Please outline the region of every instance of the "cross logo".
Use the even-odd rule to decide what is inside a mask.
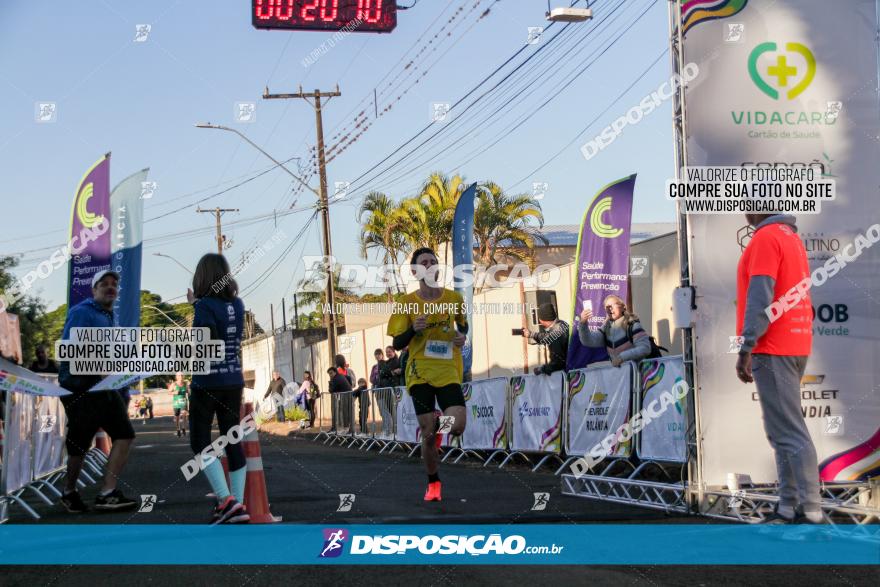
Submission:
[[[780,98],[780,90],[786,90],[785,98],[789,100],[796,98],[812,83],[816,72],[816,60],[810,49],[801,43],[793,42],[786,43],[784,52],[778,51],[777,42],[766,42],[758,45],[753,49],[748,58],[748,70],[753,83],[764,93],[776,101]],[[768,65],[765,61],[764,67],[759,66],[759,60],[763,54],[774,53],[774,57]],[[768,79],[773,82],[776,87],[772,86]]]
[[[550,494],[547,492],[533,492],[534,502],[531,511],[544,511],[549,503],[549,498]]]
[[[355,500],[355,494],[339,494],[340,503],[338,507],[337,512],[347,512],[351,511],[353,505]]]

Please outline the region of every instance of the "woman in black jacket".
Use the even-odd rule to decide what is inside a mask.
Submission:
[[[240,424],[240,411],[244,384],[240,355],[245,310],[243,302],[237,297],[238,287],[232,277],[228,262],[221,254],[205,254],[198,263],[193,278],[193,287],[186,295],[194,307],[193,328],[209,327],[211,340],[224,340],[225,352],[222,361],[210,363],[210,374],[194,374],[192,378],[189,417],[192,449],[200,468],[205,474],[217,499],[217,505],[213,513],[212,524],[248,522],[249,518],[243,503],[246,472],[246,462],[242,446],[231,439],[225,450],[227,456],[231,489],[227,484],[218,454],[201,461],[203,451],[210,446],[212,421],[216,415],[221,435],[226,436],[232,427]]]

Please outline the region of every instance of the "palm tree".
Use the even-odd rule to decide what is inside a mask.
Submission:
[[[540,205],[531,195],[525,194],[510,196],[505,193],[501,187],[492,182],[486,182],[478,186],[478,201],[475,212],[474,227],[474,234],[478,249],[478,260],[485,265],[494,265],[502,261],[506,263],[510,259],[527,263],[531,269],[535,267],[534,247],[537,241],[547,244],[547,239],[539,232],[543,224],[543,216]]]
[[[299,280],[296,286],[296,305],[297,309],[313,306],[318,306],[327,303],[326,294],[326,271],[323,267],[319,269],[313,269],[312,274]],[[357,294],[345,284],[340,281],[342,265],[336,264],[333,269],[334,298],[337,303],[346,303],[357,299]],[[341,319],[344,324],[344,315]]]
[[[369,250],[377,250],[383,258],[385,265],[392,264],[397,266],[399,254],[405,251],[407,244],[403,235],[395,231],[389,231],[388,227],[393,215],[399,206],[384,193],[373,191],[366,196],[359,209],[357,218],[359,223],[366,214],[366,221],[362,225],[362,231],[360,237],[361,257],[367,260]],[[395,285],[398,292],[401,290],[395,274]],[[391,292],[389,288],[387,293],[390,302]]]
[[[448,244],[451,239],[454,212],[464,181],[458,174],[451,178],[436,172],[430,175],[428,179],[421,187],[418,195],[404,200],[393,214],[387,227],[387,231],[402,234],[410,250],[421,247],[429,247],[436,251],[445,245],[448,254]]]

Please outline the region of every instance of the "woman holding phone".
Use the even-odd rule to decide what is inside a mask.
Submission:
[[[604,302],[607,318],[599,330],[590,330],[589,321],[593,317],[592,306],[585,303],[580,316],[580,322],[578,326],[578,333],[580,341],[584,346],[595,348],[605,347],[607,351],[613,366],[620,367],[624,361],[639,361],[650,356],[652,352],[651,340],[648,333],[643,328],[637,316],[631,313],[622,299],[615,295],[610,295],[605,298]]]
[[[227,484],[219,457],[205,463],[199,454],[211,444],[212,421],[216,415],[221,436],[227,435],[231,427],[239,424],[241,403],[244,384],[240,355],[245,310],[243,302],[237,297],[238,287],[232,278],[229,264],[222,255],[211,253],[203,256],[198,263],[193,278],[192,289],[187,291],[187,298],[194,307],[193,328],[208,327],[211,340],[224,340],[225,352],[222,361],[211,363],[209,375],[194,374],[192,378],[189,412],[191,447],[217,499],[211,523],[244,523],[250,519],[243,504],[246,473],[246,461],[241,443],[229,443],[225,449],[228,462],[231,489]]]

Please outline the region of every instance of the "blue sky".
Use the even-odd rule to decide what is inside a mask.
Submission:
[[[365,106],[372,112],[372,93],[400,75],[400,59],[412,56],[459,6],[466,6],[443,43],[422,56],[413,77],[428,72],[403,95],[407,83],[379,97],[380,110],[391,101],[393,107],[328,166],[328,183],[354,180],[429,123],[431,102],[454,102],[525,44],[529,26],[547,26],[542,0],[483,0],[473,14],[467,12],[476,0],[420,0],[413,9],[399,12],[397,28],[390,34],[353,33],[328,46],[333,33],[255,30],[250,23],[250,1],[94,1],[37,3],[12,0],[0,6],[0,169],[3,177],[0,254],[26,253],[18,275],[36,266],[67,238],[72,198],[83,172],[106,151],[112,151],[111,184],[146,166],[159,188],[144,210],[147,220],[192,203],[191,207],[145,224],[143,288],[179,302],[190,280],[187,272],[155,252],[171,255],[192,269],[201,254],[214,250],[212,214],[196,214],[194,202],[266,169],[272,163],[231,133],[194,128],[201,120],[233,126],[280,160],[306,155],[315,138],[314,112],[303,100],[261,100],[265,85],[273,92],[340,88],[342,96],[327,103],[324,121],[326,143]],[[675,208],[662,197],[662,184],[673,172],[670,104],[664,104],[636,126],[628,126],[612,145],[587,161],[578,148],[670,77],[669,60],[665,56],[617,103],[614,99],[667,48],[667,1],[629,0],[611,18],[609,12],[619,0],[595,0],[595,21],[609,15],[608,22],[574,45],[590,24],[573,25],[556,43],[561,49],[528,74],[521,96],[501,108],[490,127],[484,117],[448,131],[478,133],[449,148],[440,145],[365,183],[330,208],[334,254],[343,262],[357,262],[359,227],[356,220],[358,197],[372,189],[397,197],[410,196],[430,171],[458,172],[471,180],[492,180],[513,192],[531,191],[533,182],[547,182],[550,188],[542,202],[546,224],[576,224],[597,188],[623,176],[638,172],[634,222],[673,221]],[[223,217],[226,224],[290,207],[291,178],[278,169],[200,204],[241,210]],[[302,255],[320,255],[319,223],[314,223],[275,270],[244,300],[265,327],[270,303],[278,304],[303,274]],[[289,240],[299,233],[311,213],[301,212],[223,230],[234,243],[227,254],[234,263],[246,249],[268,240],[278,226]],[[66,274],[60,270],[36,285],[51,309],[65,300]],[[552,91],[561,78],[549,76],[554,67],[570,74],[586,64],[619,32],[620,40],[562,92]],[[250,265],[238,280],[244,288],[261,276],[290,241],[283,238],[281,244]],[[557,98],[512,133],[502,130],[540,102],[545,93]],[[236,102],[256,102],[256,121],[244,125],[233,120]],[[35,122],[36,102],[57,103],[57,123]],[[136,24],[152,25],[146,42],[134,43]],[[610,106],[581,139],[565,148],[577,132]],[[310,66],[301,61],[324,43],[328,49]],[[312,204],[314,195],[301,193],[296,206]],[[560,155],[534,175],[530,172],[562,149]],[[171,233],[185,233],[163,241],[150,240]],[[635,25],[628,25],[648,6],[648,11]],[[476,16],[491,5],[490,14],[477,21]],[[563,28],[555,24],[542,42]]]

